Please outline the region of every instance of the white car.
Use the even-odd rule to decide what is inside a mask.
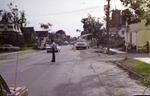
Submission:
[[[46,47],[46,49],[47,53],[51,53],[52,51],[52,47],[51,46],[47,44]],[[55,49],[55,52],[60,52],[61,49],[60,46],[57,45]]]
[[[75,43],[75,48],[78,49],[85,49],[89,48],[89,43],[85,40],[80,40]]]

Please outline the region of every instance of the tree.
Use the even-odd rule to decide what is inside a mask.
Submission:
[[[8,11],[4,10],[5,9],[0,10],[0,18],[1,18],[0,22],[6,26],[8,26],[8,24],[14,24],[14,28],[17,30],[19,30],[16,32],[11,33],[13,32],[8,33],[10,32],[5,33],[7,32],[1,32],[3,33],[3,37],[4,37],[2,41],[4,42],[2,43],[7,43],[15,45],[20,46],[23,44],[23,36],[21,36],[22,34],[20,28],[21,30],[23,26],[24,27],[26,23],[25,11],[24,13],[24,11],[20,11],[17,7],[18,6],[13,6],[13,4],[11,3],[9,4],[8,5],[9,9]],[[19,31],[20,30],[20,33]]]
[[[42,23],[41,25],[40,23],[40,27],[45,30],[50,31],[50,27],[53,25],[50,23],[45,23],[47,24]]]
[[[66,35],[65,31],[63,30],[59,30],[55,32],[57,33],[56,34],[62,35]]]
[[[126,23],[126,21],[128,25],[136,23],[141,22],[140,18],[136,15],[132,13],[133,12],[129,9],[126,9],[122,11],[122,22],[124,26]]]
[[[76,28],[76,32],[81,32],[81,30],[77,29]]]
[[[101,28],[103,25],[99,20],[98,18],[93,17],[90,15],[89,14],[87,18],[83,18],[81,21],[83,24],[83,29],[84,29],[82,33],[82,35],[87,34],[91,34],[92,36],[92,38],[94,38],[98,39],[100,37],[98,36],[102,34],[101,31],[102,33]]]
[[[129,8],[134,10],[134,12],[133,13],[137,15],[140,20],[145,19],[146,21],[145,25],[149,25],[150,23],[150,1],[148,0],[119,0],[124,3],[122,4],[127,7],[128,5],[129,7]]]
[[[56,32],[56,37],[57,41],[59,44],[63,44],[66,39],[66,34],[64,30],[59,30],[57,31]]]
[[[101,42],[99,42],[104,40],[102,40],[103,38],[103,34],[104,36],[103,32],[104,32],[102,28],[103,24],[99,21],[99,18],[93,17],[90,15],[89,14],[87,18],[83,18],[81,21],[83,24],[83,29],[84,29],[81,33],[81,35],[88,34],[90,35],[86,38],[89,40],[93,40],[94,39],[97,41],[93,41],[97,44],[97,48]]]
[[[9,14],[10,13],[9,19],[10,17],[12,21],[15,25],[16,26],[21,28],[25,26],[26,26],[26,20],[25,11],[19,10],[15,4],[15,6],[11,3],[9,4],[8,5],[8,6],[10,10]]]

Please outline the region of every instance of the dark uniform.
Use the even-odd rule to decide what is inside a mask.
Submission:
[[[56,57],[55,59],[55,53],[56,45],[54,41],[51,46],[52,48],[52,58],[51,62],[55,62],[56,60],[55,61]]]

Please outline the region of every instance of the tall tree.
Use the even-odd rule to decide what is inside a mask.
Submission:
[[[88,36],[87,37],[88,40],[92,40],[94,37],[95,41],[94,39],[95,44],[97,44],[97,48],[98,47],[100,43],[103,43],[99,41],[104,41],[104,37],[103,39],[104,35],[104,32],[102,28],[103,24],[99,21],[99,18],[92,17],[91,14],[90,16],[89,14],[87,18],[83,18],[81,21],[83,24],[83,29],[84,29],[81,33],[81,35],[88,34],[90,35]]]
[[[63,30],[59,30],[55,32],[57,33],[55,34],[62,35],[66,35],[65,31]]]
[[[66,32],[63,30],[58,30],[57,32],[56,30],[56,35],[57,43],[59,44],[63,44],[66,39]]]
[[[16,32],[12,33],[12,32],[8,34],[7,33],[7,38],[4,38],[7,40],[2,40],[5,42],[3,43],[8,43],[20,46],[22,43],[23,45],[23,36],[21,36],[21,32],[22,31],[18,32],[21,28],[25,26],[24,24],[26,24],[26,19],[25,12],[18,9],[16,5],[15,7],[12,3],[8,4],[9,10],[7,10],[7,11],[3,9],[1,10],[0,11],[0,18],[1,18],[0,22],[6,25],[5,26],[9,25],[7,24],[14,24],[15,29],[18,30],[16,34]],[[3,32],[4,34],[7,32]],[[17,42],[18,44],[15,43]]]
[[[146,21],[145,25],[149,25],[150,23],[150,0],[119,0],[124,3],[122,4],[127,7],[128,5],[129,7],[130,8],[134,10],[134,14],[135,14],[141,19],[145,19]]]
[[[45,30],[48,31],[50,31],[50,27],[53,25],[50,23],[44,23],[46,24],[43,23],[39,25],[41,26],[40,27]]]
[[[84,29],[82,33],[83,34],[91,34],[92,36],[92,38],[100,38],[98,36],[102,34],[101,31],[102,33],[101,28],[103,25],[99,20],[98,18],[92,17],[90,14],[87,18],[83,18],[81,21],[83,24],[83,29]]]
[[[11,16],[10,17],[15,25],[21,28],[25,26],[26,26],[26,18],[25,11],[19,10],[17,6],[15,4],[15,6],[11,3],[7,6],[9,7]]]

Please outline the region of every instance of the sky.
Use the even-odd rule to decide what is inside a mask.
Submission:
[[[15,5],[17,5],[20,10],[24,10],[26,14],[27,20],[27,26],[34,27],[35,30],[43,30],[40,28],[40,24],[42,23],[46,23],[50,22],[52,24],[51,31],[56,32],[56,31],[61,29],[65,31],[67,35],[75,36],[79,36],[81,34],[78,32],[76,32],[76,29],[80,29],[81,31],[83,30],[83,26],[80,19],[85,18],[90,14],[95,17],[100,18],[100,19],[103,23],[104,11],[104,5],[108,4],[107,3],[106,0],[0,0],[0,9],[8,9],[8,7],[7,5],[11,2]],[[111,9],[115,9],[115,8],[119,9],[123,9],[122,3],[118,0],[111,0]]]

